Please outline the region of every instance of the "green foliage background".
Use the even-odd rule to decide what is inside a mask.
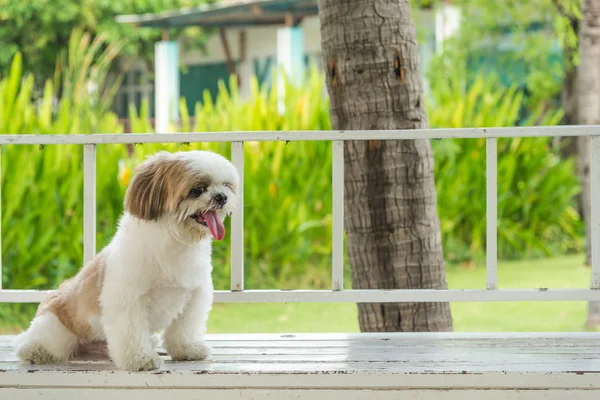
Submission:
[[[245,239],[247,287],[327,287],[330,283],[331,207],[331,143],[323,142],[275,142],[246,144]],[[82,148],[77,146],[23,146],[7,145],[2,147],[2,181],[3,283],[6,288],[50,288],[80,268],[82,253]],[[501,140],[499,148],[499,251],[502,258],[528,257],[580,250],[581,223],[573,204],[579,189],[571,161],[560,160],[547,138]],[[107,108],[111,96],[102,92],[87,94],[84,83],[105,73],[115,52],[100,52],[102,45],[79,31],[72,38],[58,82],[63,97],[58,109],[54,103],[55,85],[48,80],[41,103],[30,101],[33,81],[31,74],[22,79],[21,56],[15,57],[10,75],[0,81],[0,133],[84,133],[123,132],[115,116]],[[485,139],[434,141],[436,182],[445,255],[449,262],[473,261],[482,258],[485,247]],[[286,113],[278,113],[276,90],[260,89],[253,79],[253,97],[243,101],[235,89],[228,92],[221,83],[221,92],[215,102],[206,93],[204,103],[196,105],[196,119],[192,122],[181,99],[182,131],[319,130],[330,129],[327,98],[322,96],[324,79],[314,67],[305,85],[298,89],[286,83]],[[461,74],[451,74],[433,83],[428,105],[431,127],[514,126],[523,107],[523,94],[515,88],[506,89],[491,77],[480,77],[471,85],[466,85]],[[122,145],[102,145],[98,149],[98,247],[104,246],[114,233],[117,219],[122,211],[122,197],[133,167],[147,155],[162,149],[174,151],[201,147],[229,155],[229,144],[191,143],[187,144],[149,144],[134,146],[132,152]],[[215,246],[215,284],[219,289],[228,287],[228,240]],[[145,103],[139,113],[132,109],[132,129],[137,132],[152,132]],[[560,111],[534,113],[525,123],[554,124],[561,118]],[[101,63],[91,69],[85,62],[94,54]]]
[[[128,24],[117,23],[116,16],[120,15],[150,13],[215,2],[211,0],[33,0],[0,0],[0,75],[4,75],[8,72],[12,60],[18,51],[22,54],[24,70],[34,75],[36,82],[42,84],[53,75],[57,57],[68,44],[71,33],[74,29],[83,29],[94,36],[101,35],[107,39],[107,44],[114,44],[127,38],[120,56],[138,56],[150,62],[152,58],[154,43],[160,39],[160,30],[146,28],[140,29]],[[202,47],[207,34],[194,26],[183,29],[172,29],[170,33],[184,38],[183,43],[191,47]]]
[[[109,108],[118,82],[95,93],[87,93],[88,81],[104,82],[118,55],[146,54],[158,32],[115,24],[113,17],[118,14],[147,12],[187,5],[186,0],[173,0],[115,3],[108,0],[85,0],[85,5],[67,0],[57,2],[0,0],[0,46],[7,50],[0,54],[0,133],[123,133],[123,128]],[[331,144],[325,141],[308,143],[251,143],[246,144],[245,249],[247,287],[322,288],[330,286],[331,202]],[[82,259],[82,149],[78,146],[5,146],[1,148],[3,286],[7,288],[50,288],[77,271]],[[431,127],[466,127],[558,124],[563,115],[550,100],[559,92],[562,70],[549,67],[542,57],[544,37],[531,34],[521,54],[529,66],[525,88],[507,84],[488,70],[467,76],[457,71],[466,64],[472,44],[464,39],[477,36],[492,24],[489,15],[504,15],[518,27],[528,25],[528,4],[488,4],[467,19],[467,35],[455,38],[433,62],[429,77],[431,88],[427,103]],[[499,257],[518,258],[582,251],[582,224],[575,205],[579,187],[572,161],[563,159],[551,138],[501,139],[499,143]],[[482,260],[485,248],[485,139],[434,141],[436,182],[445,258],[450,264]],[[205,94],[204,102],[197,104],[193,122],[182,100],[180,131],[279,130],[329,130],[328,99],[322,96],[324,78],[313,68],[301,89],[286,85],[286,114],[278,113],[275,91],[260,89],[254,79],[252,100],[241,100],[232,81],[230,93],[223,84],[217,100]],[[122,196],[134,165],[147,155],[163,148],[172,151],[203,147],[229,155],[229,145],[196,143],[188,145],[139,145],[131,150],[124,146],[98,146],[98,248],[107,244],[113,234],[122,208]],[[542,15],[551,19],[561,46],[573,46],[572,32],[551,9],[558,3],[547,0],[536,0]],[[215,287],[228,288],[228,240],[215,246]],[[133,131],[152,132],[146,103],[140,110],[130,109]],[[28,306],[0,306],[0,315],[20,315]],[[204,35],[201,31],[187,30],[192,43],[201,43]],[[95,34],[71,33],[74,26],[84,26]]]

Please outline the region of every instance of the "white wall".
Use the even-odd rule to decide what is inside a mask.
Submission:
[[[277,58],[277,30],[284,25],[268,26],[227,29],[226,34],[233,59],[238,61],[240,57],[240,35],[241,31],[246,31],[246,62],[242,64],[240,70],[242,85],[240,92],[245,98],[249,93],[249,89],[243,82],[249,82],[249,77],[255,73],[253,60],[258,59],[263,59],[267,57]],[[435,51],[435,39],[436,23],[435,10],[420,10],[415,13],[414,17],[419,43],[419,48],[421,59],[421,71],[425,72],[425,67]],[[183,52],[183,46],[180,46],[180,63],[186,65],[198,65],[220,63],[226,62],[219,33],[209,36],[206,46],[206,53],[199,50]],[[304,33],[304,53],[310,56],[317,56],[321,54],[321,46],[320,23],[318,15],[303,19],[300,25]],[[141,91],[136,87],[130,87],[129,86],[121,88],[117,101],[120,105],[122,95],[126,92],[133,91]],[[129,102],[133,97],[133,93],[129,94]],[[144,92],[142,97],[148,97],[148,93]],[[270,81],[270,71],[266,79]],[[427,90],[427,84],[425,80],[425,90]]]
[[[277,26],[252,27],[243,29],[227,29],[226,34],[232,56],[236,61],[240,55],[240,31],[246,30],[246,56],[248,60],[270,56],[276,57],[277,49],[277,29],[283,25]],[[181,54],[180,61],[186,65],[196,65],[225,62],[226,60],[221,44],[220,35],[216,34],[209,37],[206,48],[207,55],[200,51],[194,51]],[[304,19],[300,25],[303,29],[305,37],[304,41],[305,53],[312,54],[321,52],[321,45],[320,24],[318,15]]]
[[[226,34],[233,58],[237,61],[240,56],[240,32],[245,29],[246,35],[246,62],[240,72],[244,74],[254,74],[252,61],[257,58],[263,58],[271,56],[277,58],[277,29],[284,25],[278,26],[251,27],[242,29],[227,29]],[[435,51],[436,43],[436,10],[417,10],[414,16],[419,42],[419,48],[421,59],[421,69],[423,74],[428,63]],[[185,65],[197,65],[226,62],[226,58],[221,45],[220,35],[216,34],[209,38],[206,47],[206,54],[200,51],[194,51],[182,53],[180,59],[181,63]],[[312,55],[321,55],[321,47],[320,22],[318,16],[304,18],[300,25],[303,29],[304,37],[305,54]],[[247,93],[247,88],[241,87],[242,94]],[[242,74],[242,81],[247,77]],[[425,82],[425,90],[427,90],[427,82]]]

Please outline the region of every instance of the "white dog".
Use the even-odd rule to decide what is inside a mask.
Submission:
[[[23,361],[36,364],[64,363],[87,345],[106,341],[109,355],[119,369],[134,371],[160,368],[161,360],[155,351],[154,333],[163,329],[163,346],[173,360],[198,360],[207,358],[210,351],[203,339],[213,296],[211,252],[212,239],[221,240],[226,236],[222,220],[234,210],[239,182],[238,172],[228,160],[214,152],[190,151],[176,153],[160,152],[150,157],[137,168],[125,195],[124,212],[113,240],[73,278],[64,282],[59,289],[42,302],[28,330],[17,337],[15,344],[18,357]]]

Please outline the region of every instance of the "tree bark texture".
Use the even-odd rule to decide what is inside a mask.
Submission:
[[[345,224],[349,260],[352,268],[353,287],[357,289],[443,289],[447,288],[434,181],[433,155],[429,140],[406,140],[402,141],[363,141],[345,142]],[[320,0],[320,12],[323,57],[327,67],[327,85],[331,103],[330,109],[332,128],[340,130],[420,129],[428,126],[424,102],[417,43],[409,0]],[[451,331],[453,327],[448,303],[422,303],[366,304],[358,304],[360,331]]]
[[[579,52],[579,36],[581,28],[580,17],[565,7],[560,0],[554,0],[555,7],[560,16],[568,20],[571,28],[578,36],[577,44],[567,45],[563,48],[563,80],[561,90],[561,102],[564,112],[562,124],[567,125],[576,125],[580,124],[579,105],[578,67],[574,61]],[[560,139],[561,145],[561,156],[566,159],[574,156],[578,175],[582,184],[582,190],[578,196],[578,211],[582,215],[586,232],[586,252],[584,264],[589,266],[591,262],[591,230],[589,226],[589,219],[591,213],[589,197],[590,192],[589,179],[589,170],[586,166],[585,160],[589,158],[589,139],[585,137],[563,137]]]
[[[561,103],[564,113],[562,124],[567,125],[577,125],[578,118],[577,73],[578,71],[576,66],[572,65],[572,51],[564,48],[563,63],[565,67],[563,75],[563,81],[561,89]],[[579,137],[560,137],[561,152],[561,156],[566,159],[573,157],[578,158],[578,141]],[[583,213],[583,204],[581,204],[581,195],[579,195],[579,211]]]
[[[580,48],[579,82],[578,95],[579,123],[584,125],[593,124],[600,124],[600,0],[584,0],[582,7],[582,19],[579,36]],[[580,176],[582,177],[582,199],[586,229],[588,256],[591,248],[591,235],[589,222],[591,217],[590,180],[589,137],[578,139],[579,161]],[[589,327],[600,326],[600,303],[590,303],[586,325]]]
[[[590,222],[591,218],[591,202],[590,167],[590,138],[587,136],[576,137],[577,151],[577,164],[581,187],[580,199],[579,199],[585,230],[586,244],[585,248],[586,250],[584,264],[589,266],[591,263],[591,226]]]
[[[575,59],[579,51],[579,43],[571,44],[565,43],[563,50],[563,81],[561,89],[561,102],[564,112],[563,124],[568,125],[574,125],[578,123],[578,101],[577,92],[578,88],[577,73],[577,67]],[[572,10],[565,8],[560,0],[554,0],[556,10],[560,17],[568,20],[571,30],[578,34],[580,30],[580,19]],[[568,157],[572,156],[576,154],[576,146],[572,137],[567,137],[562,139],[568,141],[568,145],[564,150],[566,154],[563,154]]]

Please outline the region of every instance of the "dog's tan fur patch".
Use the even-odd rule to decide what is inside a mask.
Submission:
[[[82,268],[76,276],[63,282],[58,290],[48,296],[39,306],[36,315],[40,315],[49,312],[54,314],[67,329],[82,340],[96,340],[96,333],[88,320],[94,316],[100,316],[99,298],[104,279],[105,269],[105,260],[101,252]]]
[[[143,220],[157,220],[166,212],[172,212],[176,210],[182,200],[184,200],[192,186],[198,183],[191,180],[195,176],[189,173],[189,166],[180,160],[172,157],[171,153],[161,152],[151,158],[137,168],[125,195],[124,207],[127,212]]]

